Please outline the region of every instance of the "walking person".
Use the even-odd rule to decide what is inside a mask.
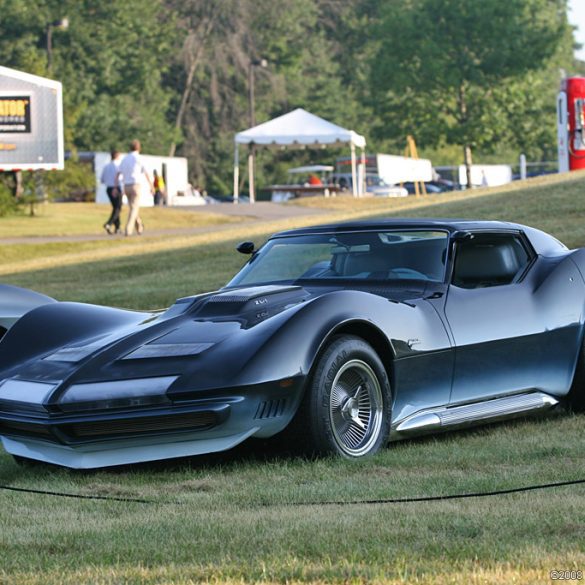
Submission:
[[[153,172],[154,198],[154,206],[161,206],[166,204],[166,188],[163,176],[157,172],[156,168]]]
[[[151,193],[154,192],[153,184],[140,156],[141,145],[138,140],[133,140],[130,145],[130,151],[121,161],[118,175],[123,176],[124,192],[127,197],[130,210],[125,230],[125,236],[132,236],[135,228],[138,235],[142,235],[144,228],[143,223],[139,215],[142,182],[143,174],[149,184]]]
[[[119,178],[119,170],[121,159],[120,151],[112,148],[111,155],[111,161],[103,167],[101,177],[101,181],[106,187],[106,192],[112,206],[112,210],[109,218],[103,226],[108,234],[120,233],[120,216],[122,205],[122,200],[123,196],[122,189],[122,184]]]

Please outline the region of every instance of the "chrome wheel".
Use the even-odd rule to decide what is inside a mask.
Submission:
[[[370,366],[362,360],[354,359],[342,365],[334,378],[331,389],[329,408],[329,414],[333,435],[341,451],[350,456],[355,457],[366,454],[377,443],[382,426],[384,405],[382,391],[379,380]]]

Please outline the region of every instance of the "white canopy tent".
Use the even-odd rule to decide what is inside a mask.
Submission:
[[[269,121],[239,133],[235,135],[234,168],[234,202],[238,203],[239,195],[239,144],[246,144],[252,146],[302,148],[334,146],[349,144],[351,152],[353,195],[358,196],[363,195],[363,180],[365,176],[365,138],[353,131],[345,129],[308,112],[301,107],[293,111]],[[250,203],[255,201],[253,149],[250,149],[248,160],[249,183],[250,189]],[[361,180],[357,181],[356,147],[361,149],[361,161],[364,166],[361,170]]]

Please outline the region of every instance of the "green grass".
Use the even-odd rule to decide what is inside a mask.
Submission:
[[[38,467],[20,468],[6,456],[0,457],[2,482],[21,487],[99,495],[146,498],[155,504],[71,500],[9,492],[1,493],[0,574],[9,583],[175,583],[308,580],[324,582],[455,583],[546,583],[550,569],[584,567],[585,487],[575,486],[489,498],[410,504],[327,506],[290,504],[432,495],[500,489],[585,476],[582,433],[584,416],[566,416],[547,420],[519,422],[425,440],[397,444],[365,462],[351,463],[338,459],[310,461],[266,454],[262,445],[216,456],[120,470],[83,473]],[[490,577],[483,581],[476,574]]]
[[[81,235],[102,235],[104,231],[102,226],[109,217],[111,208],[109,205],[102,205],[91,203],[51,203],[37,206],[37,216],[31,217],[25,214],[0,218],[0,244],[3,238],[26,237],[43,237]],[[215,225],[237,221],[237,218],[231,218],[212,213],[204,213],[174,208],[141,208],[140,214],[148,230],[175,228],[188,228],[209,225]],[[125,205],[122,214],[122,228],[125,224],[128,209]]]
[[[142,309],[169,306],[177,297],[215,289],[225,284],[243,262],[243,257],[232,250],[238,241],[252,238],[259,243],[276,230],[354,217],[397,216],[426,217],[451,217],[497,219],[525,223],[549,232],[571,247],[585,245],[585,172],[573,176],[553,176],[530,181],[522,189],[515,184],[499,189],[486,189],[463,193],[416,198],[351,200],[348,208],[347,198],[307,200],[310,204],[330,205],[332,200],[340,202],[341,207],[324,216],[275,221],[242,226],[235,224],[229,230],[189,236],[169,236],[162,238],[141,238],[43,244],[23,244],[5,245],[0,260],[0,274],[3,282],[34,289],[62,300],[74,300]]]
[[[395,444],[368,461],[353,463],[337,459],[313,461],[284,456],[271,444],[253,443],[226,454],[86,474],[49,467],[18,467],[7,454],[0,454],[0,484],[74,493],[148,498],[153,505],[63,499],[0,490],[0,584],[129,584],[270,582],[467,584],[550,583],[549,572],[554,569],[585,569],[585,485],[488,498],[396,505],[292,506],[287,504],[432,495],[512,488],[526,485],[585,478],[584,415],[564,415],[540,420],[521,421],[427,439]],[[585,178],[583,174],[531,182],[526,186],[429,198],[342,203],[326,217],[235,227],[228,232],[114,242],[98,243],[4,246],[0,264],[3,281],[43,291],[56,297],[140,308],[166,306],[178,296],[220,287],[244,260],[232,250],[235,241],[251,238],[258,241],[277,229],[353,216],[386,215],[479,217],[518,221],[549,231],[571,246],[585,245]]]

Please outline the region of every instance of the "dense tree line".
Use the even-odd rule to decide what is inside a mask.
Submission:
[[[404,148],[406,134],[414,134],[421,153],[444,165],[462,162],[465,152],[479,160],[496,153],[503,161],[524,151],[532,160],[555,158],[555,98],[562,68],[569,74],[583,72],[582,65],[574,62],[572,30],[567,22],[565,0],[236,0],[112,0],[106,4],[91,0],[0,0],[0,64],[42,75],[47,74],[46,25],[67,15],[69,30],[53,33],[52,76],[64,82],[66,147],[73,150],[108,150],[112,145],[124,146],[130,137],[141,137],[146,152],[188,156],[192,180],[214,191],[229,192],[234,133],[248,127],[248,73],[251,59],[265,58],[269,66],[255,69],[257,122],[300,107],[366,135],[371,151],[398,152]],[[259,154],[259,181],[282,179],[285,166],[292,161],[328,162],[335,154],[327,152],[286,153],[281,157]]]

